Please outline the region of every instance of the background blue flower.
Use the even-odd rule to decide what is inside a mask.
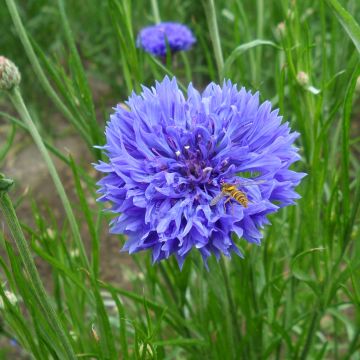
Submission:
[[[173,52],[189,50],[196,41],[196,40],[191,31],[187,26],[178,23],[168,22],[164,22],[156,25],[143,28],[138,35],[137,42],[137,46],[143,48],[147,52],[157,56],[166,56],[167,42],[170,49]]]
[[[117,216],[112,220],[111,232],[129,236],[123,249],[133,253],[147,249],[151,250],[154,263],[175,254],[181,268],[185,258],[194,247],[198,250],[205,261],[213,253],[218,259],[221,253],[229,257],[232,252],[241,255],[232,237],[232,233],[252,243],[259,244],[262,237],[261,228],[268,223],[266,215],[277,211],[280,207],[291,204],[299,197],[294,189],[304,175],[288,169],[300,157],[292,144],[299,134],[290,130],[288,123],[282,123],[277,110],[272,111],[269,100],[259,105],[259,93],[253,94],[227,81],[221,86],[211,83],[202,94],[189,85],[186,99],[179,89],[176,80],[166,78],[151,89],[144,87],[141,95],[132,94],[127,103],[128,109],[118,105],[106,127],[106,144],[103,148],[109,159],[109,163],[101,162],[95,168],[107,174],[99,183],[100,201],[110,201],[113,205],[112,210]],[[221,184],[225,182],[236,184],[242,181],[251,182],[256,175],[256,180],[263,180],[260,184],[241,188],[250,201],[246,208],[233,200],[224,205],[225,199],[214,206],[210,206],[211,200],[221,192]]]

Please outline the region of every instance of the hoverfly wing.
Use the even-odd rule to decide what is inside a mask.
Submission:
[[[210,206],[214,206],[224,197],[224,193],[222,192],[221,192],[213,198],[210,203]]]
[[[266,180],[256,180],[254,181],[241,181],[237,183],[236,184],[236,185],[241,186],[246,186],[244,187],[251,186],[262,184],[266,182]]]

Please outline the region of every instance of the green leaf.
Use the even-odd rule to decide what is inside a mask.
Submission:
[[[125,308],[122,302],[119,298],[119,297],[113,289],[109,289],[109,290],[118,310],[119,326],[119,338],[121,346],[121,351],[123,359],[125,360],[129,359],[128,346],[128,344],[126,332],[126,325]]]
[[[239,46],[234,49],[226,60],[224,66],[223,72],[224,78],[227,73],[230,67],[234,61],[244,53],[249,50],[256,47],[264,45],[271,46],[277,49],[282,49],[282,48],[278,46],[278,45],[271,41],[258,39],[243,44]]]
[[[295,278],[306,283],[313,289],[315,293],[319,293],[318,292],[319,281],[311,276],[306,271],[302,270],[304,267],[302,263],[301,265],[299,260],[305,256],[306,256],[315,252],[324,251],[325,249],[321,247],[319,248],[314,248],[304,251],[299,254],[292,260],[291,265],[292,272]]]
[[[1,146],[0,151],[0,164],[2,163],[9,151],[13,143],[14,137],[15,139],[16,129],[16,125],[14,124],[12,124],[12,126],[10,130],[4,145]]]
[[[336,318],[343,323],[344,327],[345,326],[348,337],[348,341],[351,341],[355,336],[356,330],[355,325],[349,318],[344,315],[344,310],[351,307],[351,305],[347,305],[345,308],[343,307],[340,309],[335,308],[331,308],[327,309],[327,312],[334,316]]]
[[[340,23],[351,39],[355,46],[358,52],[360,53],[360,27],[359,25],[348,11],[342,7],[338,0],[326,0],[327,3],[332,9],[338,19]]]
[[[162,340],[153,342],[153,345],[160,346],[170,346],[168,345],[175,346],[206,346],[208,345],[206,341],[199,339],[192,339],[180,338],[176,338],[174,339]]]

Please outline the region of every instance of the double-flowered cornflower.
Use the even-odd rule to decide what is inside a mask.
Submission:
[[[115,215],[111,225],[111,233],[126,234],[127,240],[123,249],[133,253],[144,250],[151,250],[154,263],[175,254],[180,267],[193,248],[199,251],[205,262],[212,253],[218,258],[223,254],[229,257],[232,252],[241,255],[237,242],[240,237],[251,243],[260,244],[263,226],[268,223],[267,215],[276,212],[281,207],[292,204],[300,196],[293,190],[305,174],[289,170],[290,165],[299,159],[298,149],[292,145],[299,134],[291,131],[288,123],[282,123],[282,117],[278,115],[278,110],[272,110],[270,101],[259,103],[259,93],[254,94],[227,81],[222,86],[212,83],[201,93],[189,84],[186,97],[179,89],[176,79],[166,78],[151,89],[144,87],[141,95],[133,94],[124,105],[117,106],[106,127],[106,144],[102,148],[108,158],[108,162],[100,162],[95,168],[107,175],[99,181],[100,200],[112,202],[112,211]],[[248,200],[247,207],[227,195],[214,205],[212,200],[222,192],[224,184],[234,184]]]
[[[164,22],[159,24],[143,28],[139,33],[137,39],[137,46],[142,48],[147,52],[156,56],[165,57],[168,48],[172,53],[189,50],[196,41],[196,40],[191,31],[188,27],[182,24],[170,22]]]

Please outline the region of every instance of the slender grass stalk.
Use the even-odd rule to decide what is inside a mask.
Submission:
[[[155,64],[166,74],[172,77],[174,77],[175,76],[173,72],[172,72],[166,67],[155,57],[151,55],[149,55],[148,59],[149,59]],[[187,92],[187,88],[181,81],[177,80],[177,82],[181,90],[185,93]]]
[[[213,44],[214,51],[218,72],[219,79],[221,82],[223,71],[224,63],[223,56],[220,39],[217,21],[214,0],[206,0],[204,3],[205,10],[209,28],[211,40]]]
[[[73,116],[69,109],[65,105],[54,90],[47,78],[37,57],[31,44],[21,20],[14,0],[6,0],[9,11],[12,18],[19,37],[23,45],[30,62],[31,63],[36,74],[38,80],[46,92],[58,108],[63,114],[77,129],[82,135],[88,144],[92,144],[90,138],[86,132],[82,129],[78,122],[74,121]]]
[[[13,124],[10,130],[4,145],[1,146],[0,151],[0,165],[4,159],[11,148],[13,141],[15,137],[16,131],[17,129],[15,125]]]
[[[95,109],[91,91],[79,53],[76,46],[75,41],[65,10],[65,5],[63,0],[58,0],[58,6],[65,35],[69,48],[73,64],[73,76],[77,85],[78,91],[86,112],[85,118],[86,118],[85,124],[86,132],[90,134],[92,144],[100,144],[101,140],[101,134],[102,132],[96,119]],[[93,152],[94,151],[97,158],[101,158],[101,154],[99,149],[92,147]]]
[[[48,141],[44,139],[44,141],[43,139],[44,144],[49,151],[67,165],[70,167],[71,163],[67,157],[58,149],[54,146]],[[0,110],[0,115],[10,122],[10,123],[19,127],[28,133],[28,129],[26,125],[18,119],[8,114],[1,111]],[[84,169],[78,166],[77,170],[80,174],[83,181],[84,180],[90,187],[94,187],[94,183],[92,178],[90,177],[88,173],[86,173]]]
[[[264,0],[257,0],[256,5],[257,3],[257,38],[259,39],[263,39],[264,33]],[[256,49],[256,67],[255,80],[255,84],[258,84],[260,75],[261,75],[261,71],[262,67],[261,66],[262,50],[261,46]]]
[[[132,19],[131,4],[134,4],[129,0],[125,0],[121,1],[117,0],[109,0],[109,11],[112,22],[114,32],[117,36],[118,58],[121,58],[122,72],[129,93],[134,90],[139,91],[140,89],[140,84],[143,78],[143,69],[139,57],[134,34]]]
[[[87,202],[86,201],[86,197],[80,181],[79,172],[78,174],[78,169],[72,157],[70,155],[70,165],[72,169],[74,177],[75,182],[75,186],[81,206],[81,209],[85,216],[86,222],[87,222],[92,244],[91,249],[92,249],[91,253],[92,259],[92,268],[94,277],[97,278],[99,271],[99,254],[100,244],[99,237],[96,230],[96,225],[93,220],[91,212]]]
[[[70,203],[60,178],[53,162],[35,125],[25,105],[19,89],[16,85],[9,93],[11,99],[21,118],[27,126],[28,130],[37,146],[48,168],[48,170],[52,178],[56,189],[62,202],[65,211],[74,237],[74,240],[78,247],[80,252],[80,256],[83,266],[87,269],[89,268],[89,264],[81,237],[79,228]]]
[[[151,0],[151,5],[153,14],[155,21],[157,24],[161,22],[161,20],[159,10],[158,4],[157,0]]]
[[[231,289],[228,272],[226,268],[225,260],[222,257],[220,261],[220,266],[225,286],[227,299],[232,320],[233,330],[235,334],[235,339],[237,340],[236,344],[240,344],[241,340],[240,326],[239,326],[237,314],[235,305]]]
[[[316,331],[320,317],[319,310],[315,309],[307,332],[306,341],[303,349],[299,358],[303,360],[307,359],[308,354],[311,348],[312,343],[313,343]]]
[[[68,359],[76,359],[70,343],[65,333],[62,325],[47,295],[35,265],[28,245],[26,241],[16,214],[11,200],[7,193],[11,185],[11,180],[0,177],[0,207],[9,228],[23,264],[28,276],[28,280],[33,289],[38,302],[44,312],[44,315],[57,335],[62,346],[65,353],[57,355],[62,359],[64,355]]]
[[[342,7],[340,2],[336,0],[325,0],[326,2],[332,9],[336,15],[339,21],[353,42],[358,52],[360,53],[360,27],[359,25],[349,12]]]

